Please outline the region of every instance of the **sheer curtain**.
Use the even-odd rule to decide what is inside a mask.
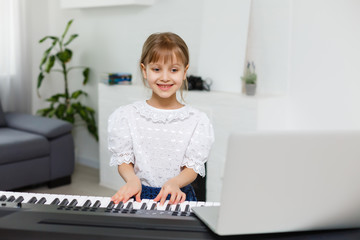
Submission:
[[[29,49],[26,45],[27,34],[26,33],[26,21],[25,0],[1,0],[0,3],[0,99],[4,111],[11,111],[26,112],[30,113],[31,109],[31,76],[29,56]]]

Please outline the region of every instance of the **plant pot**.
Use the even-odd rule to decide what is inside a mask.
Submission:
[[[246,84],[245,87],[245,91],[246,95],[250,96],[254,96],[256,92],[256,84]]]

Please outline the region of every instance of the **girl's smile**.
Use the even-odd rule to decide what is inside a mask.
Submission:
[[[173,85],[174,84],[157,84],[157,85],[161,90],[166,91],[170,89]]]

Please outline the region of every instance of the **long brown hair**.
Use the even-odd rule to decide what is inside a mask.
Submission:
[[[142,54],[140,60],[140,69],[142,64],[145,66],[150,63],[154,63],[162,59],[166,62],[169,61],[173,62],[174,54],[177,60],[181,60],[185,67],[189,65],[189,53],[188,48],[185,42],[181,37],[174,33],[168,32],[161,33],[155,33],[150,35],[145,42],[142,49]],[[188,86],[187,79],[185,79],[182,85],[180,90],[181,98],[184,102],[183,95],[183,89],[187,90]],[[145,80],[144,77],[142,79],[145,86],[147,86],[146,78]]]

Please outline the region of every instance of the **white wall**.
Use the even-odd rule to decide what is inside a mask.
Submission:
[[[314,128],[321,129],[335,128],[340,129],[351,129],[360,127],[360,70],[359,66],[360,46],[360,30],[359,26],[360,18],[360,1],[352,0],[319,0],[315,1],[305,0],[294,0],[293,5],[293,18],[291,72],[288,95],[290,96],[292,122],[294,127],[302,129]]]
[[[271,0],[253,0],[251,16],[247,58],[256,60],[259,80],[259,94],[281,95],[262,102],[258,107],[259,115],[259,129],[360,129],[360,71],[358,60],[360,53],[360,29],[357,25],[360,21],[360,2],[355,0]]]

